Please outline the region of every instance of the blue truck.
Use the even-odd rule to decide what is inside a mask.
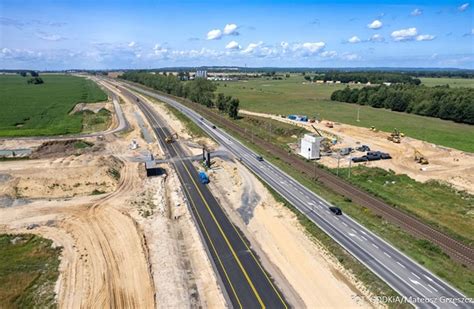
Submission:
[[[199,179],[202,184],[207,184],[209,183],[209,179],[207,175],[204,171],[199,171]]]

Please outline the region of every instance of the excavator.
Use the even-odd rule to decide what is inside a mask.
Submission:
[[[401,141],[401,137],[402,135],[399,130],[395,128],[393,132],[387,137],[388,140],[393,142],[396,143],[400,143]]]
[[[331,141],[327,138],[324,137],[317,128],[313,125],[311,125],[312,127],[315,131],[320,137],[323,137],[323,140],[321,141],[321,145],[324,151],[327,152],[332,152],[331,147],[332,146]]]
[[[165,138],[165,142],[169,144],[174,142],[178,137],[178,135],[176,132],[170,135]]]
[[[423,165],[429,164],[429,162],[427,158],[419,151],[416,148],[414,151],[414,158],[415,162],[419,163]]]

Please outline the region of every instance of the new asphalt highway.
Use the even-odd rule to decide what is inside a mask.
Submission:
[[[332,205],[302,185],[290,176],[269,162],[256,160],[257,154],[249,149],[232,136],[219,128],[213,129],[213,124],[191,109],[168,97],[127,83],[123,85],[138,92],[158,99],[178,109],[203,129],[221,145],[225,147],[248,168],[283,197],[356,258],[401,295],[403,299],[391,299],[375,298],[383,303],[406,301],[420,308],[473,308],[473,302],[453,287],[355,221],[347,215],[336,216],[328,208]]]
[[[146,103],[123,88],[119,88],[122,93],[136,103],[145,116],[171,163],[175,168],[196,222],[205,241],[210,255],[229,299],[234,308],[287,308],[288,305],[280,292],[271,280],[259,262],[253,251],[249,247],[243,235],[239,232],[228,218],[222,208],[206,186],[199,181],[198,173],[191,160],[187,159],[188,154],[184,151],[179,142],[168,143],[164,142],[171,133],[162,117]]]

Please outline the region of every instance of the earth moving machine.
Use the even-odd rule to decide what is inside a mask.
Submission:
[[[326,121],[325,126],[329,128],[333,128],[334,126],[335,125],[331,122],[327,122]]]
[[[321,142],[321,144],[320,144],[323,149],[324,152],[329,152],[333,151],[331,149],[332,144],[330,140],[329,139],[324,137],[317,128],[313,125],[311,125],[312,127],[319,136],[324,138]]]
[[[414,158],[415,162],[419,163],[423,165],[429,164],[429,162],[425,156],[419,151],[416,148],[414,151]]]
[[[174,142],[178,137],[178,135],[176,132],[170,135],[165,138],[165,142],[169,144]]]
[[[399,130],[395,129],[394,130],[387,138],[388,140],[393,142],[396,143],[400,143],[401,141],[401,134]]]

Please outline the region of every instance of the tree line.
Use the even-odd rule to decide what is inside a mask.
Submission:
[[[169,74],[168,75],[152,74],[144,72],[139,72],[129,71],[121,75],[120,78],[141,84],[154,89],[176,96],[188,99],[192,101],[206,106],[210,108],[218,107],[216,108],[222,112],[226,112],[230,117],[236,119],[238,115],[239,104],[239,100],[230,96],[224,96],[223,94],[219,94],[215,100],[216,85],[212,82],[203,78],[196,78],[195,80],[183,82],[180,78]]]
[[[365,84],[369,82],[372,84],[381,84],[385,82],[390,83],[394,83],[407,84],[418,85],[422,83],[418,78],[414,78],[406,74],[401,73],[383,72],[345,72],[333,71],[331,72],[326,72],[322,78],[325,81],[340,81],[343,83],[355,82],[357,83],[359,82]]]
[[[397,111],[404,112],[450,120],[463,123],[474,124],[474,89],[468,88],[451,88],[448,86],[427,87],[423,85],[418,86],[412,85],[395,84],[390,86],[381,85],[372,87],[354,88],[352,89],[348,87],[344,89],[334,91],[331,96],[331,100],[370,106],[377,108],[385,108]]]

